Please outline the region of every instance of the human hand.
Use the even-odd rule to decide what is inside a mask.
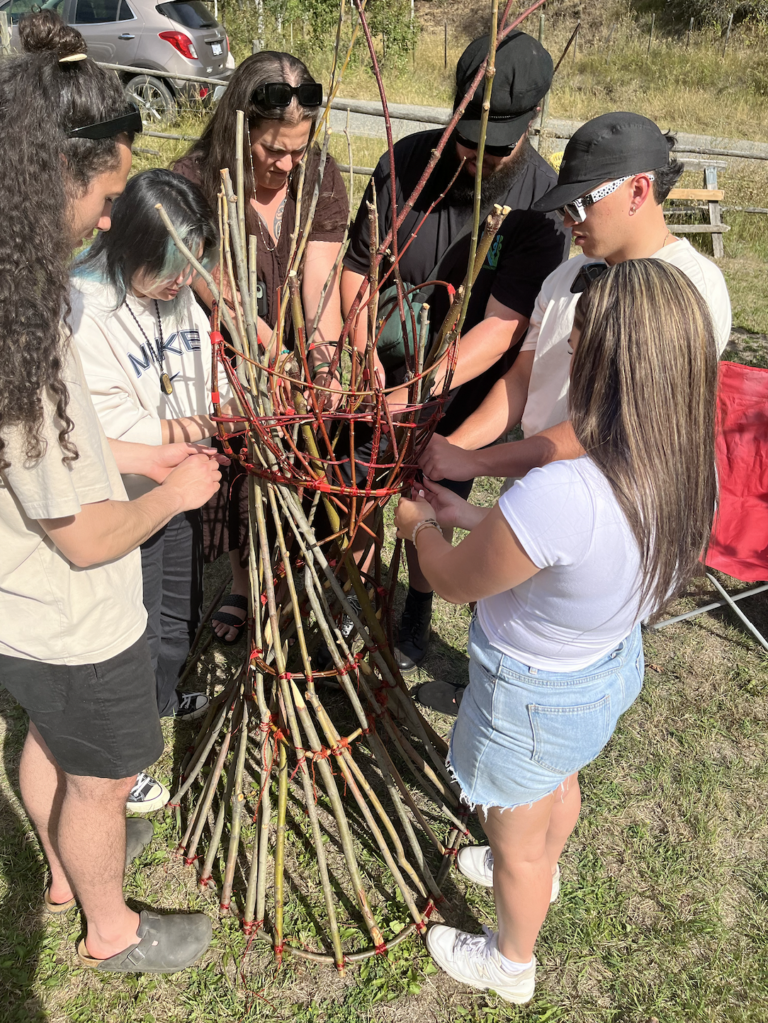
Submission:
[[[172,471],[191,455],[203,455],[207,458],[213,460],[219,465],[228,465],[230,461],[228,457],[215,451],[211,446],[186,442],[149,446],[146,470],[143,474],[157,483],[163,483]]]
[[[219,490],[221,475],[217,457],[206,452],[199,452],[188,456],[169,472],[162,485],[177,491],[180,504],[179,511],[195,510],[205,504]]]
[[[324,411],[334,411],[339,405],[344,394],[342,383],[336,374],[331,374],[326,370],[322,370],[314,376],[313,383],[319,388],[326,388],[326,390],[317,390],[314,395],[318,403],[322,401]],[[309,393],[307,391],[306,398],[308,405],[310,400]]]
[[[447,438],[435,433],[419,459],[419,464],[424,475],[432,480],[448,479],[458,481],[463,481],[474,479],[477,473],[477,453],[473,451],[467,451],[451,443]]]
[[[484,519],[489,510],[471,504],[449,489],[438,485],[430,480],[424,479],[422,493],[433,509],[434,516],[442,527],[446,529],[455,527],[467,530],[472,530]]]
[[[426,519],[431,519],[435,517],[432,507],[425,498],[423,491],[414,489],[414,497],[410,500],[402,496],[396,508],[394,517],[397,530],[397,537],[406,540],[411,540],[414,528],[418,523]]]

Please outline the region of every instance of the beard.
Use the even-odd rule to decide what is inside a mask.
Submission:
[[[515,180],[520,174],[528,160],[528,140],[508,163],[498,168],[481,183],[481,207],[486,208],[504,198]],[[463,168],[446,198],[451,205],[461,207],[472,206],[474,202],[475,177],[468,174]],[[453,174],[459,163],[458,157],[454,156]]]

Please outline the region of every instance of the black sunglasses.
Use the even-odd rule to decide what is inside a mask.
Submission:
[[[501,157],[509,156],[515,148],[514,144],[506,146],[492,146],[486,144],[484,151],[486,155]],[[463,147],[471,150],[476,151],[478,147],[478,143],[466,139],[461,134],[457,132],[456,137],[459,144]]]
[[[123,133],[132,133],[137,134],[143,131],[142,120],[138,109],[133,105],[128,113],[108,120],[72,129],[67,134],[67,138],[84,138],[94,140],[113,137]]]
[[[591,283],[600,278],[609,268],[607,264],[595,262],[584,264],[579,270],[570,288],[571,293],[579,294],[587,290]]]
[[[304,107],[319,107],[322,103],[322,85],[318,83],[302,83],[296,87],[284,82],[273,82],[257,87],[252,94],[252,102],[264,106],[274,108],[284,108],[289,106],[294,96],[297,98],[299,104]]]

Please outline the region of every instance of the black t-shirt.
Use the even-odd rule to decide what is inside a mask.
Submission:
[[[556,184],[556,172],[528,145],[506,194],[494,200],[500,205],[509,205],[512,210],[503,222],[475,283],[463,330],[465,334],[483,319],[489,297],[529,318],[543,280],[567,257],[570,238],[557,214],[536,213],[528,207]],[[402,280],[415,287],[434,276],[456,287],[464,280],[468,262],[471,232],[466,229],[472,215],[472,202],[456,203],[449,192],[428,216],[399,263]],[[381,240],[391,228],[390,166],[388,153],[383,155],[364,195],[350,234],[350,244],[343,261],[346,268],[364,275],[369,271],[369,229],[367,204],[375,187]],[[442,133],[440,129],[410,135],[395,143],[396,195],[398,213],[411,195]],[[449,434],[478,407],[494,383],[512,365],[517,346],[481,376],[455,390],[438,432]],[[431,177],[398,231],[398,247],[403,248],[433,202],[446,190],[458,166],[453,139],[449,141]],[[437,333],[450,306],[447,288],[436,288],[431,298],[430,328]],[[382,275],[389,266],[385,258],[381,265]]]

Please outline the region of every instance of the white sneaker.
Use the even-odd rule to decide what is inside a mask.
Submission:
[[[443,925],[435,924],[427,931],[426,941],[429,952],[442,969],[456,980],[482,990],[492,990],[505,1000],[519,1004],[528,1002],[534,994],[536,961],[534,957],[530,966],[518,974],[509,974],[502,967],[495,934],[488,932],[478,935],[471,934]]]
[[[457,863],[460,872],[474,882],[487,887],[493,887],[493,854],[489,846],[465,846],[458,852]],[[559,863],[552,878],[552,888],[550,903],[554,903],[557,899],[560,891],[560,870]]]
[[[208,709],[209,705],[209,697],[203,693],[179,693],[179,705],[174,714],[177,719],[182,719],[188,721],[194,721],[204,716]]]
[[[130,813],[148,813],[159,809],[166,805],[170,797],[170,792],[164,785],[144,772],[140,772],[130,793],[126,805],[126,810]]]

